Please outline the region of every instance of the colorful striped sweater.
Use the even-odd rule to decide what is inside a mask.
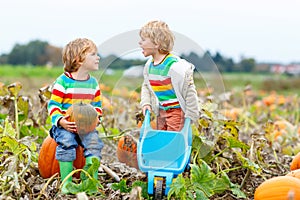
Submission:
[[[58,126],[58,122],[60,118],[62,118],[66,111],[72,104],[81,102],[85,103],[89,103],[94,106],[99,115],[102,116],[102,104],[100,98],[101,94],[98,82],[94,77],[90,76],[89,79],[81,81],[82,80],[76,80],[72,78],[70,74],[65,72],[60,76],[56,79],[52,89],[52,94],[50,99],[48,103],[48,110],[51,120],[52,125]]]
[[[167,110],[171,108],[180,108],[180,105],[178,100],[171,82],[171,78],[169,74],[169,71],[171,67],[174,62],[178,62],[178,59],[171,54],[168,54],[160,64],[156,65],[154,65],[152,61],[149,67],[149,81],[152,89],[157,97],[159,101],[159,105],[161,109]]]

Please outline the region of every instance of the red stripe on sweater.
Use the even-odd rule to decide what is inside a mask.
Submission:
[[[165,107],[177,105],[179,104],[178,100],[177,102],[167,103],[163,103],[164,108]]]
[[[64,94],[64,93],[56,89],[53,89],[52,94],[53,94],[59,97],[63,98]]]
[[[167,79],[160,81],[162,80],[149,80],[151,85],[156,86],[166,85],[171,84],[171,79],[169,78]]]
[[[69,93],[65,95],[64,98],[77,99],[93,99],[95,96],[92,94],[79,94]]]
[[[61,114],[62,112],[59,108],[55,108],[51,110],[50,115],[50,116],[56,111],[60,112]]]

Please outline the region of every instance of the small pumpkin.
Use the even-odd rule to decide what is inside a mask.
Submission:
[[[54,139],[49,136],[47,136],[43,142],[39,153],[38,162],[38,167],[40,174],[43,178],[49,178],[55,174],[60,172],[59,168],[59,164],[55,157],[56,148],[58,145],[55,141]],[[73,163],[74,168],[77,169],[81,169],[84,167],[85,163],[85,158],[83,154],[83,148],[79,145],[76,149],[76,158]],[[76,177],[79,178],[79,174],[76,174]]]
[[[279,200],[288,199],[289,196],[293,196],[293,199],[300,199],[300,180],[296,178],[289,176],[277,176],[279,177],[274,177],[265,181],[258,186],[255,191],[254,196],[254,200],[267,200],[265,199],[274,200]]]
[[[93,131],[97,126],[98,120],[98,114],[94,107],[90,104],[85,104],[81,102],[82,103],[76,103],[69,107],[67,111],[66,110],[66,115],[69,115],[68,120],[69,121],[74,122],[76,123],[77,131],[78,134],[86,134]]]
[[[286,176],[290,176],[300,179],[300,169],[295,169],[297,170],[293,170],[287,173]]]
[[[138,169],[137,156],[137,144],[133,137],[128,135],[125,135],[120,138],[118,142],[117,153],[117,157],[119,161],[124,163],[127,165],[135,168]]]
[[[142,112],[140,112],[136,114],[136,119],[137,127],[140,128],[142,127],[144,120],[145,117],[144,116]],[[152,128],[153,129],[157,129],[157,125],[156,123],[155,116],[152,112],[150,115],[150,125]]]
[[[290,170],[295,170],[300,168],[300,152],[298,152],[295,156],[290,164]]]

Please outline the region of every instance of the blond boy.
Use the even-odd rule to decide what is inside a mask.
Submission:
[[[62,182],[73,169],[73,162],[76,157],[76,146],[81,145],[84,149],[84,155],[86,158],[86,165],[91,164],[92,162],[92,158],[101,159],[101,151],[103,147],[103,143],[99,137],[97,130],[96,130],[84,135],[80,135],[76,133],[76,126],[75,122],[70,122],[66,119],[70,116],[65,115],[66,111],[72,104],[81,102],[90,104],[94,107],[98,114],[99,120],[102,115],[102,111],[100,97],[101,93],[99,87],[98,81],[94,77],[90,75],[90,72],[98,70],[100,58],[97,53],[97,47],[91,40],[84,38],[78,38],[68,43],[63,50],[62,55],[64,66],[64,73],[57,78],[53,86],[52,93],[48,106],[49,113],[52,123],[52,127],[49,134],[54,138],[58,145],[56,149],[56,158],[59,162],[61,178]],[[65,182],[62,187],[62,193],[70,193],[66,187],[67,183],[72,182],[72,175]],[[95,171],[94,178],[98,178],[98,172]]]
[[[174,45],[174,36],[166,23],[158,20],[147,22],[140,30],[140,35],[141,39],[139,44],[145,57],[150,57],[144,68],[144,81],[142,85],[141,98],[141,105],[143,113],[145,114],[145,110],[153,111],[157,117],[157,129],[162,130],[179,131],[183,128],[185,118],[189,118],[194,121],[198,120],[199,114],[198,99],[193,79],[194,66],[190,63],[171,53]]]

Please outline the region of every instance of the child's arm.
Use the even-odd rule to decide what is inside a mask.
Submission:
[[[193,74],[193,70],[188,70],[185,77],[185,83],[187,86],[187,91],[185,99],[186,105],[186,117],[188,117],[195,121],[199,118],[199,105],[197,93],[196,88],[194,83]]]
[[[94,98],[91,103],[91,105],[93,105],[98,114],[98,118],[100,122],[103,114],[102,107],[101,92],[99,86],[96,88],[96,94],[95,92]]]
[[[63,92],[62,85],[56,82],[53,87],[51,97],[48,103],[48,110],[51,120],[52,125],[59,126],[58,121],[63,117],[64,113],[62,109],[62,102],[64,94]]]

